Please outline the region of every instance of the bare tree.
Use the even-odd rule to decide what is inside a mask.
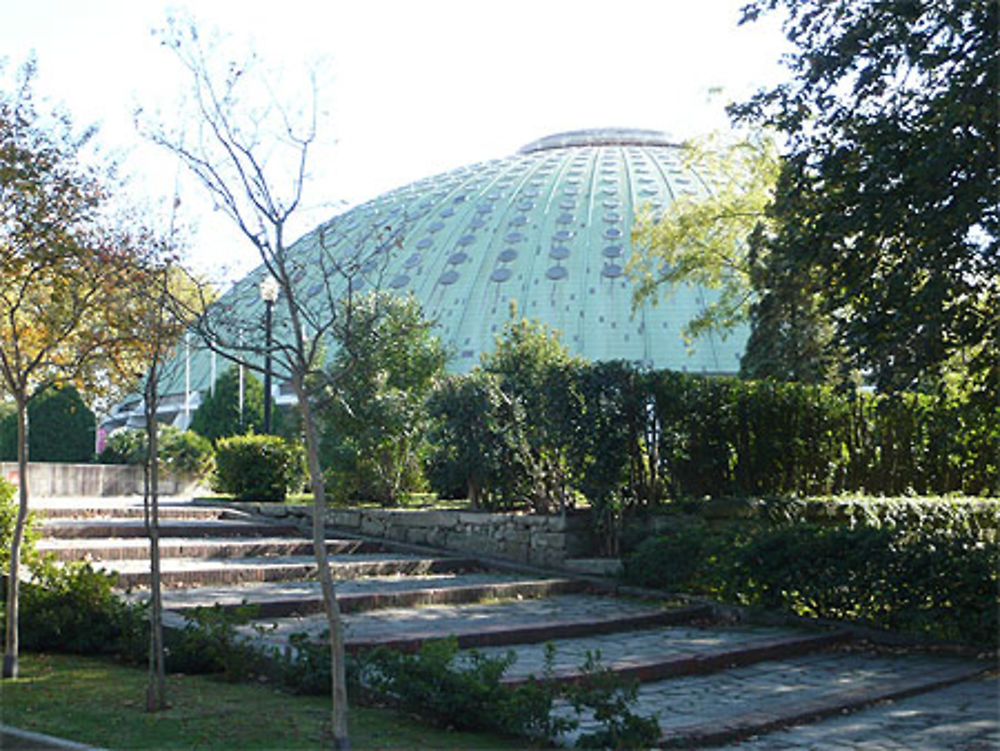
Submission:
[[[275,325],[280,334],[273,339],[262,337],[260,324],[247,318],[246,307],[220,301],[200,316],[194,327],[210,349],[259,371],[264,357],[274,362],[274,369],[291,385],[300,414],[313,496],[312,538],[330,636],[332,679],[332,731],[334,748],[349,749],[343,627],[327,554],[325,525],[326,491],[319,455],[319,433],[315,409],[318,398],[339,398],[337,386],[323,362],[335,331],[340,341],[351,336],[354,297],[362,286],[377,287],[390,250],[397,246],[406,218],[398,216],[390,222],[374,215],[369,226],[349,233],[327,224],[291,252],[287,237],[289,222],[301,209],[309,159],[317,139],[317,86],[312,76],[307,109],[300,117],[276,100],[265,76],[254,81],[258,62],[253,56],[244,64],[226,63],[218,75],[213,74],[212,60],[193,23],[171,22],[161,37],[190,74],[191,100],[198,131],[191,136],[191,122],[184,125],[189,140],[171,135],[160,126],[147,128],[150,138],[176,155],[211,195],[216,208],[226,214],[259,255],[264,275],[276,281],[279,294]],[[307,295],[299,283],[306,272],[321,278],[320,288]],[[264,98],[249,101],[246,91],[253,80]]]
[[[142,282],[133,286],[118,305],[118,316],[123,326],[135,333],[134,343],[111,364],[119,382],[138,384],[143,396],[146,448],[144,466],[144,521],[150,546],[149,661],[146,707],[149,712],[167,708],[162,592],[159,522],[159,478],[160,474],[158,420],[161,384],[183,360],[174,356],[176,346],[199,310],[204,294],[199,282],[179,264],[173,250],[173,231],[165,238],[135,222],[133,231],[125,242],[142,250],[137,254],[134,277]]]

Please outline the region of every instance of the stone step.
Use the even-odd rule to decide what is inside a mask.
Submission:
[[[203,559],[249,557],[305,556],[314,554],[311,540],[282,537],[258,537],[250,538],[226,537],[208,537],[186,538],[165,537],[160,539],[161,560],[176,558],[198,558]],[[77,538],[51,538],[40,540],[37,545],[38,552],[50,554],[58,561],[84,560],[89,561],[138,560],[149,561],[149,540],[143,537],[107,538]],[[326,541],[329,554],[375,553],[384,551],[384,546],[373,542],[350,539],[331,539]]]
[[[490,573],[458,573],[426,576],[365,577],[336,583],[338,604],[342,613],[355,613],[386,608],[409,608],[429,605],[474,603],[489,600],[510,600],[545,597],[581,592],[589,586],[585,581],[564,578],[526,579]],[[267,583],[252,587],[204,587],[167,590],[163,595],[165,608],[181,613],[194,608],[218,605],[226,609],[234,609],[248,603],[257,607],[257,618],[284,618],[310,615],[323,612],[323,604],[319,581]]]
[[[301,532],[294,526],[245,520],[225,520],[178,519],[161,522],[159,528],[161,537],[272,537],[278,535],[301,537]],[[138,519],[112,519],[102,518],[91,520],[65,519],[43,520],[38,526],[42,538],[73,539],[116,538],[146,537],[145,523]]]
[[[549,643],[555,648],[551,669],[546,673],[546,645],[523,645],[517,651],[517,661],[504,675],[503,684],[517,686],[545,674],[548,679],[563,683],[577,683],[587,675],[582,669],[589,653],[600,659],[600,664],[625,681],[651,682],[673,677],[708,673],[740,666],[813,652],[851,640],[850,633],[843,631],[817,632],[775,628],[733,627],[673,627],[630,632],[625,639],[619,634],[591,636],[585,639],[565,639]],[[487,649],[478,651],[488,654],[495,650]]]
[[[661,719],[661,748],[687,748],[734,743],[798,723],[813,723],[828,717],[848,714],[883,702],[914,696],[976,678],[988,672],[994,666],[972,663],[931,665],[922,660],[911,660],[910,668],[894,674],[887,669],[885,677],[871,678],[865,675],[851,675],[848,667],[842,665],[831,683],[837,687],[815,694],[791,697],[795,689],[786,689],[787,698],[755,704],[748,701],[741,708],[715,720],[670,724],[664,729]],[[866,671],[878,672],[876,666],[869,666]],[[878,657],[869,657],[871,662],[878,661]]]
[[[641,716],[656,716],[661,728],[661,746],[686,748],[731,743],[795,722],[807,721],[851,711],[885,700],[919,693],[980,675],[993,666],[976,661],[932,655],[882,655],[871,652],[830,650],[810,654],[772,659],[708,674],[678,677],[641,684],[632,711]],[[594,729],[594,722],[586,721],[563,741],[571,745],[579,734]],[[568,705],[560,705],[556,711],[565,716],[574,716]]]
[[[198,586],[214,584],[238,584],[260,582],[289,581],[315,577],[316,563],[312,556],[294,556],[279,559],[269,558],[245,558],[210,560],[188,559],[172,559],[162,562],[161,574],[163,586]],[[437,573],[474,570],[479,567],[478,562],[469,559],[446,557],[442,558],[391,554],[358,554],[330,556],[330,563],[335,579],[351,579],[364,576]],[[124,588],[149,586],[150,576],[148,561],[104,561],[96,567],[116,574],[116,586]]]
[[[710,617],[711,611],[707,606],[668,607],[593,594],[569,594],[533,599],[518,599],[475,604],[437,605],[415,608],[390,608],[344,615],[346,649],[352,652],[379,647],[416,651],[425,641],[455,636],[461,648],[546,642],[558,638],[578,637],[688,622],[694,619]],[[313,615],[304,617],[259,619],[256,624],[269,630],[264,641],[276,646],[284,645],[291,634],[300,632],[318,640],[326,630],[325,615]]]
[[[55,520],[145,519],[144,505],[140,504],[108,506],[88,505],[74,506],[70,505],[48,506],[33,508],[34,515],[40,520],[48,519]],[[190,520],[249,519],[250,515],[239,509],[228,508],[224,506],[198,506],[187,503],[166,504],[161,502],[158,509],[160,520]]]

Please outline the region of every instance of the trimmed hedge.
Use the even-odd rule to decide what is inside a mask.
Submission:
[[[643,542],[624,561],[625,577],[630,583],[669,590],[700,593],[744,605],[780,609],[803,615],[857,621],[877,627],[941,639],[996,646],[998,639],[998,568],[1000,545],[997,540],[997,504],[924,503],[858,503],[846,505],[854,525],[806,522],[786,505],[773,513],[771,523],[750,520],[713,529],[703,519]]]
[[[216,467],[212,482],[213,490],[233,495],[237,501],[270,501],[283,502],[290,490],[298,489],[303,475],[303,453],[301,447],[277,436],[249,434],[220,439],[216,446]]]

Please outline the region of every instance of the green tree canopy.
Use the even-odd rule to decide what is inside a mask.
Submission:
[[[219,438],[242,434],[252,431],[259,433],[263,430],[263,408],[264,392],[262,382],[248,370],[244,369],[243,400],[242,415],[240,411],[240,368],[234,364],[215,381],[214,391],[206,394],[202,402],[193,414],[190,429],[215,443]]]
[[[433,333],[416,300],[383,293],[374,293],[353,299],[350,327],[334,329],[338,347],[332,361],[329,381],[339,385],[323,412],[326,462],[346,485],[341,490],[368,496],[386,505],[393,505],[419,481],[428,420],[425,402],[435,380],[443,374],[447,355],[440,341]]]
[[[744,22],[781,7],[787,12],[786,35],[799,50],[788,58],[793,80],[758,94],[732,111],[738,120],[768,125],[786,136],[788,145],[773,208],[774,230],[757,236],[756,248],[779,273],[762,277],[762,301],[779,292],[790,281],[815,296],[835,327],[836,341],[844,346],[849,366],[870,374],[879,389],[901,389],[936,380],[960,352],[968,352],[971,372],[996,384],[1000,358],[1000,253],[996,244],[1000,233],[1000,164],[997,153],[999,56],[998,4],[993,0],[753,0],[744,9]]]

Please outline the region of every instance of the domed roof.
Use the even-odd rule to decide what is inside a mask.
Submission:
[[[711,299],[712,292],[685,284],[662,296],[658,305],[632,306],[632,284],[623,270],[632,250],[631,234],[634,212],[644,204],[660,210],[676,197],[708,190],[711,184],[682,164],[682,147],[655,130],[601,129],[557,134],[532,142],[511,156],[466,166],[403,186],[338,215],[295,243],[288,251],[295,282],[306,299],[327,300],[320,256],[364,257],[383,244],[382,262],[364,264],[352,282],[354,290],[381,288],[415,296],[454,356],[448,368],[462,373],[477,365],[481,353],[491,350],[515,300],[518,315],[543,322],[559,332],[571,352],[592,360],[621,359],[649,367],[712,373],[736,373],[747,333],[737,330],[725,338],[707,335],[685,343],[681,328]],[[264,270],[259,267],[217,302],[257,320],[262,312],[258,289]],[[207,383],[192,383],[192,388],[205,388]]]

